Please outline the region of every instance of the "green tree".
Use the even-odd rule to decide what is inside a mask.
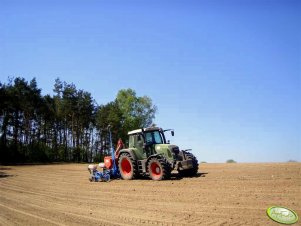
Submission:
[[[232,159],[230,159],[225,162],[227,163],[236,163],[236,161]]]
[[[110,124],[112,133],[113,139],[113,144],[117,143],[117,139],[120,138],[125,139],[123,132],[122,134],[123,129],[123,125],[122,124],[123,120],[123,116],[119,107],[116,101],[112,101],[105,105],[101,105],[97,110],[96,115],[96,126],[99,132],[100,138],[100,143],[103,144],[107,142],[108,138],[108,127]],[[105,145],[101,145],[101,149],[103,152],[105,148],[106,149]]]
[[[1,145],[6,153],[5,155],[7,159],[17,161],[25,161],[32,153],[28,147],[34,143],[40,140],[41,137],[39,132],[41,127],[38,115],[38,110],[42,103],[41,90],[37,88],[37,84],[35,78],[28,83],[24,78],[17,77],[14,80],[10,79],[8,85],[1,85],[3,103],[1,109],[2,126],[1,127]]]
[[[127,132],[133,129],[150,126],[155,116],[156,108],[152,103],[152,100],[148,96],[138,97],[133,89],[119,90],[116,99],[112,102],[102,105],[98,107],[90,93],[83,90],[78,90],[73,83],[69,84],[58,79],[55,80],[53,96],[48,95],[42,96],[35,78],[28,82],[23,78],[19,77],[9,80],[8,84],[0,83],[0,157],[1,162],[21,162],[52,161],[91,161],[97,156],[104,155],[107,148],[108,134],[108,125],[111,125],[112,137],[115,145],[117,142],[118,138],[127,139]],[[102,153],[98,152],[101,148]]]
[[[122,118],[123,131],[121,132],[125,135],[129,131],[134,129],[147,127],[151,125],[155,116],[157,110],[157,106],[153,105],[152,100],[148,96],[138,97],[137,96],[135,91],[131,89],[123,89],[118,92],[116,99],[116,101],[121,112],[123,117]]]

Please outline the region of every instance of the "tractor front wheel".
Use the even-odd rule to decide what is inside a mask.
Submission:
[[[171,172],[171,168],[167,161],[163,158],[153,158],[149,161],[148,166],[148,171],[149,175],[152,180],[161,180],[170,178]]]
[[[123,178],[121,179],[129,180],[134,179],[137,175],[137,166],[136,161],[132,158],[130,154],[126,153],[122,153],[119,158],[118,163],[118,165],[121,177]]]
[[[179,174],[184,177],[192,177],[196,175],[197,175],[198,169],[198,161],[194,155],[192,153],[186,152],[183,151],[183,156],[184,156],[186,160],[192,160],[192,165],[194,166],[190,169],[182,170],[178,170]]]

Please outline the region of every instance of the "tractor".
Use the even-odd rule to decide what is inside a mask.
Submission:
[[[165,137],[164,132],[171,131],[171,135],[174,136],[174,130],[163,130],[162,128],[154,127],[147,128],[139,129],[128,132],[129,138],[129,147],[127,148],[116,150],[115,154],[120,175],[122,179],[131,180],[143,176],[148,176],[154,180],[170,179],[172,170],[177,170],[181,176],[195,176],[198,171],[198,162],[195,156],[187,150],[182,150],[180,151],[178,146],[169,144]]]

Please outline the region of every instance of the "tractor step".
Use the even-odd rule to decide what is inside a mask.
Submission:
[[[146,161],[148,160],[140,160],[136,161],[138,162],[138,169],[139,173],[144,174],[146,173]]]

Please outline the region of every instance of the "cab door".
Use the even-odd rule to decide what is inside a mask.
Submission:
[[[133,136],[134,142],[132,143],[136,144],[134,146],[135,150],[136,148],[135,153],[138,159],[139,160],[147,158],[147,154],[144,148],[144,140],[142,135],[140,134],[136,134]]]

